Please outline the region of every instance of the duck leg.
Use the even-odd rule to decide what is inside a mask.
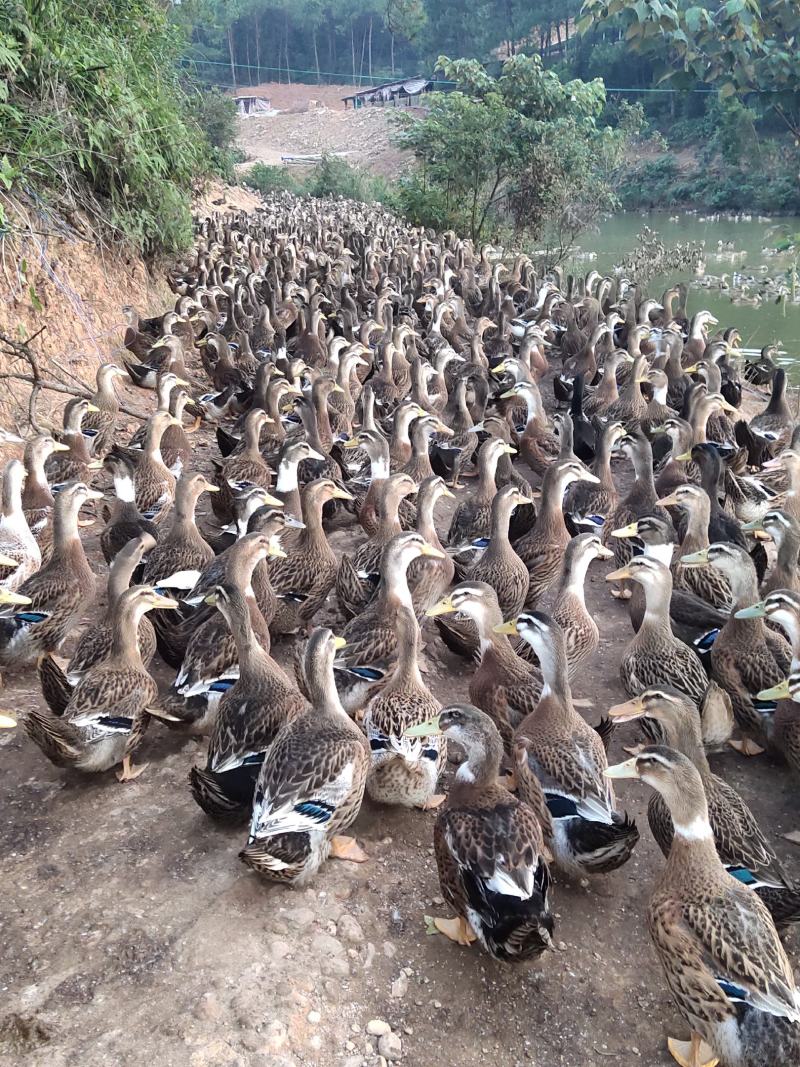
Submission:
[[[330,857],[346,860],[357,863],[366,862],[368,858],[367,854],[363,851],[357,843],[355,838],[341,835],[335,835],[331,840]]]
[[[425,915],[426,934],[433,935],[439,933],[460,945],[468,946],[478,939],[468,921],[462,917],[447,919]]]
[[[745,737],[738,740],[729,740],[728,744],[743,756],[752,757],[762,754],[765,749],[749,738]]]
[[[121,769],[115,773],[118,781],[123,782],[135,780],[146,770],[149,765],[147,763],[136,766],[132,763],[132,758],[129,754],[123,757],[123,764]]]
[[[698,1033],[693,1032],[690,1041],[684,1041],[668,1037],[668,1048],[671,1055],[681,1067],[715,1067],[719,1063],[719,1059],[702,1039]]]

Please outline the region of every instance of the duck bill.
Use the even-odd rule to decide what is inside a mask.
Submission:
[[[426,542],[426,543],[421,546],[420,553],[422,556],[439,559],[443,559],[447,558],[445,553]]]
[[[441,490],[440,495],[443,497],[454,499],[456,498],[455,494],[448,488],[445,485]]]
[[[596,484],[600,484],[600,478],[595,475],[588,470],[582,472],[579,479],[581,481]]]
[[[0,566],[8,568],[15,569],[19,566],[19,561],[5,554],[0,554]]]
[[[180,607],[178,601],[172,598],[164,596],[160,594],[155,594],[148,599],[153,608],[163,610],[176,610]]]
[[[517,453],[517,449],[510,445],[506,444],[503,449],[503,453],[513,455]]]
[[[506,399],[515,397],[519,395],[516,388],[512,388],[500,394],[500,399]],[[493,373],[498,373],[499,368],[495,368]]]
[[[595,558],[602,560],[609,560],[613,558],[613,551],[603,545],[600,545],[595,548]]]
[[[217,593],[212,591],[205,597],[203,602],[207,605],[212,606],[217,606]]]
[[[789,699],[791,696],[789,685],[789,680],[788,678],[772,687],[762,690],[755,695],[758,700],[771,701]]]
[[[99,412],[100,408],[92,403],[87,404],[87,413],[95,413]]]
[[[271,538],[269,544],[267,554],[269,557],[280,558],[287,558],[287,554],[280,545],[278,538]]]
[[[68,452],[70,449],[68,445],[58,441],[54,441],[52,452]]]
[[[496,625],[492,628],[494,633],[512,635],[517,633],[516,618]]]
[[[632,538],[638,536],[638,522],[634,521],[626,526],[612,531],[611,532],[610,536],[622,539],[623,538]]]
[[[426,617],[434,617],[450,613],[455,613],[456,609],[450,597],[445,597],[436,604],[426,610]]]
[[[610,718],[618,722],[628,722],[642,717],[645,713],[643,702],[639,696],[627,701],[613,706],[609,708],[607,713]]]
[[[15,718],[9,714],[4,712],[0,712],[0,729],[12,729],[18,724]]]
[[[761,601],[753,605],[739,610],[734,613],[734,617],[738,619],[754,619],[766,617],[766,609],[765,602]]]
[[[424,737],[441,734],[442,732],[439,721],[439,715],[407,729],[403,733],[403,737]]]
[[[6,590],[0,590],[0,605],[28,606],[32,603],[31,598],[23,594]],[[18,565],[15,562],[14,566]]]
[[[673,506],[679,506],[679,501],[675,493],[671,493],[666,496],[657,500],[656,504],[664,507]]]
[[[680,557],[680,561],[684,566],[693,567],[703,566],[709,564],[708,549],[702,549],[694,553]]]
[[[615,779],[639,779],[640,775],[637,766],[637,757],[633,758],[618,764],[607,767],[603,773],[606,778]]]
[[[620,581],[631,578],[631,574],[627,566],[625,566],[609,573],[605,577],[605,581]]]
[[[351,501],[355,499],[350,493],[343,489],[336,487],[332,494],[332,499],[338,499]]]
[[[692,460],[691,451],[687,451],[675,457],[676,461],[681,462],[688,461]]]
[[[347,646],[347,642],[345,638],[340,636],[334,636],[334,647],[337,652]]]
[[[264,506],[267,506],[277,508],[282,508],[285,506],[285,502],[275,497],[268,493],[263,494]]]
[[[220,492],[220,487],[216,485],[209,482],[206,482],[203,488],[203,491],[213,493]]]
[[[360,447],[360,444],[357,438],[354,437],[347,440],[343,443],[343,448],[347,450],[355,449]]]

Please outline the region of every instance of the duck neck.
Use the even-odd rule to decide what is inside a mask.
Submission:
[[[682,554],[688,554],[708,547],[709,543],[708,532],[710,513],[710,507],[706,500],[701,500],[687,510],[687,525],[684,538],[681,547]]]
[[[413,610],[404,609],[398,614],[397,637],[398,658],[392,681],[392,688],[404,688],[413,687],[417,689],[424,689],[424,684],[419,671],[418,656],[420,631]]]
[[[490,450],[483,448],[479,457],[479,482],[476,496],[479,501],[490,502],[495,496],[497,491],[496,482],[496,475],[499,458],[498,452]]]
[[[569,554],[566,559],[566,565],[556,598],[566,595],[573,597],[585,608],[585,581],[591,559],[590,555],[585,551],[580,551],[574,554]]]
[[[669,612],[672,589],[672,578],[670,573],[667,569],[659,582],[651,581],[644,585],[645,605],[645,612],[641,628],[639,633],[644,635],[656,633],[672,635]]]
[[[118,612],[114,619],[112,629],[111,655],[117,662],[121,661],[144,670],[138,646],[138,625],[145,612],[143,607],[128,605],[126,610]]]
[[[459,794],[490,787],[496,784],[500,769],[503,753],[502,741],[497,731],[483,731],[480,738],[472,738],[465,744],[466,758],[457,770],[448,800],[449,807],[458,804]]]

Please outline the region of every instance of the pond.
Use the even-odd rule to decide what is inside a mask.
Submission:
[[[657,278],[648,286],[649,294],[658,298],[669,285],[682,280],[690,285],[688,308],[690,314],[707,307],[718,319],[722,327],[735,326],[740,331],[745,349],[759,349],[767,343],[778,343],[782,353],[778,361],[785,364],[793,381],[800,384],[800,279],[797,288],[797,302],[792,301],[791,292],[785,300],[776,295],[781,285],[791,290],[790,272],[796,253],[775,253],[774,248],[783,235],[800,232],[800,218],[746,218],[720,215],[708,217],[701,213],[619,213],[603,222],[598,232],[584,236],[577,256],[566,265],[568,270],[584,273],[593,268],[603,273],[611,273],[621,258],[635,247],[637,235],[645,225],[658,232],[666,245],[690,241],[701,241],[704,245],[704,273],[697,277],[675,276]]]

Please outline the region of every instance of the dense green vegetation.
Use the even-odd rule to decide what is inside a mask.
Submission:
[[[220,126],[222,112],[233,113],[231,101],[222,103],[214,130],[215,146],[212,150],[195,117],[208,117],[209,102],[188,98],[180,84],[177,64],[183,42],[159,0],[98,0],[86,5],[68,0],[5,0],[0,10],[0,187],[10,199],[47,194],[65,214],[81,216],[99,237],[119,235],[146,253],[185,246],[191,236],[190,193],[193,180],[214,164],[215,156],[228,150],[233,126]]]

